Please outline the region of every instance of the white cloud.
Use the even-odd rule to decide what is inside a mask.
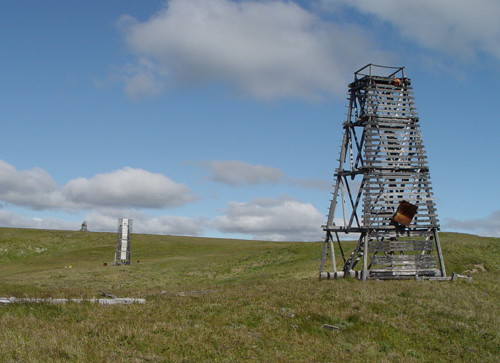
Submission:
[[[71,180],[62,190],[63,195],[70,201],[78,206],[90,208],[95,207],[124,207],[147,208],[162,208],[179,206],[190,202],[195,199],[189,188],[185,185],[176,183],[164,175],[156,173],[152,173],[145,170],[127,167],[109,173],[99,174],[89,179],[81,178]]]
[[[68,230],[79,230],[79,225],[75,223],[62,220],[55,218],[50,218],[26,217],[10,211],[6,210],[0,209],[0,224],[2,227],[23,228],[47,229]]]
[[[0,201],[37,210],[48,209],[71,211],[105,207],[150,208],[159,209],[180,206],[194,201],[195,197],[188,186],[174,182],[165,175],[128,167],[107,173],[95,175],[91,178],[79,178],[71,180],[61,188],[45,170],[38,168],[21,171],[0,159]]]
[[[224,215],[215,218],[212,223],[215,228],[224,233],[236,233],[250,235],[255,239],[279,241],[315,241],[323,239],[322,234],[321,225],[324,220],[324,216],[312,205],[308,203],[304,203],[289,197],[282,196],[278,198],[259,199],[248,202],[230,202]]]
[[[108,210],[93,211],[81,219],[87,221],[88,227],[90,231],[113,232],[117,231],[118,221],[119,218],[129,218],[133,219],[133,233],[201,236],[204,232],[206,223],[204,219],[200,218],[192,218],[181,216],[173,216],[169,215],[159,216],[153,216],[147,215],[136,210],[122,210],[118,209],[114,210],[106,209]],[[38,217],[26,217],[10,211],[0,209],[0,224],[2,227],[23,228],[49,229],[62,230],[79,230],[81,226],[81,221],[77,222],[68,221],[56,218]]]
[[[421,46],[442,53],[456,55],[466,58],[478,55],[481,52],[489,53],[500,60],[500,23],[497,18],[500,13],[500,2],[496,0],[436,0],[341,0],[347,5],[355,8],[362,13],[373,15],[382,20],[392,25],[405,37],[415,42]],[[332,7],[338,9],[338,0],[322,0],[326,3],[331,3]]]
[[[39,168],[34,168],[30,170],[20,171],[4,161],[0,160],[0,200],[17,205],[30,207],[34,209],[47,209],[56,207],[62,202],[62,198],[58,190],[58,186],[51,176],[46,171]]]
[[[149,93],[152,86],[165,80],[186,84],[197,84],[214,81],[227,83],[246,93],[262,99],[272,99],[282,97],[313,99],[334,93],[344,94],[345,84],[353,69],[372,61],[383,62],[387,57],[373,47],[368,35],[352,24],[347,26],[326,22],[293,2],[280,0],[273,1],[187,0],[169,0],[167,5],[145,22],[140,22],[127,15],[120,18],[119,25],[131,50],[138,56],[138,64],[148,63],[135,75],[131,75],[127,85],[127,93],[136,97],[142,92]],[[153,71],[157,80],[151,78]]]
[[[447,229],[455,229],[477,233],[484,236],[496,237],[500,237],[500,210],[492,212],[490,216],[483,218],[473,219],[464,221],[450,218],[446,221],[445,225]]]
[[[165,87],[165,83],[161,78],[157,77],[153,65],[145,59],[139,59],[138,65],[129,65],[125,71],[126,73],[122,79],[125,84],[125,92],[132,100],[140,100],[142,97],[159,95]]]
[[[159,217],[149,218],[142,222],[138,230],[144,233],[165,234],[180,235],[199,236],[203,235],[205,228],[205,223],[204,219],[196,218],[191,218],[183,216],[172,216],[167,215]]]
[[[182,216],[162,215],[164,216],[150,216],[136,210],[103,210],[89,213],[86,218],[90,230],[97,231],[116,231],[118,218],[129,218],[133,219],[133,233],[159,234],[183,235],[198,236],[202,235],[205,229],[206,221],[202,218],[193,218]]]
[[[282,180],[283,174],[279,169],[267,166],[250,164],[242,161],[231,160],[217,161],[213,160],[202,163],[203,166],[210,170],[212,174],[209,178],[214,181],[223,183],[235,186],[240,185],[270,183],[276,183]]]

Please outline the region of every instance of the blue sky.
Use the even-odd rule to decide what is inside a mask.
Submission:
[[[493,0],[441,0],[351,0],[281,1],[180,0],[34,1],[17,0],[0,4],[1,73],[0,96],[0,227],[76,229],[87,219],[90,231],[116,231],[117,218],[133,218],[135,232],[281,240],[321,240],[337,161],[347,103],[346,92],[354,71],[369,63],[404,67],[412,80],[442,229],[500,237],[500,207],[498,147],[500,128],[496,109],[500,76],[500,2]]]

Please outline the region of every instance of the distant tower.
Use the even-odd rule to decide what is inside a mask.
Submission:
[[[445,278],[446,273],[438,235],[439,225],[435,204],[433,198],[428,164],[422,139],[410,79],[405,77],[404,67],[387,67],[370,64],[354,73],[354,82],[349,85],[349,102],[338,166],[335,173],[335,183],[327,223],[322,227],[326,234],[320,268],[320,278],[332,278],[350,276],[362,279]],[[352,233],[358,238],[351,254],[343,254],[349,242],[341,242],[339,236]],[[337,271],[334,243],[338,244],[344,267]],[[325,271],[329,254],[333,271]],[[335,218],[338,208],[342,218]]]
[[[132,219],[118,219],[118,231],[116,248],[115,253],[114,265],[130,265],[130,244],[132,229]]]
[[[87,221],[83,221],[81,225],[81,227],[80,231],[83,232],[87,232],[88,230],[88,228]]]

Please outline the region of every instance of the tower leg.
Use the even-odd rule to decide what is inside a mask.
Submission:
[[[364,238],[363,247],[363,259],[362,276],[362,280],[365,282],[368,276],[368,234],[365,234]]]
[[[330,250],[331,252],[331,256],[332,270],[335,274],[337,271],[335,257],[334,246],[332,238],[330,233],[329,244]]]
[[[433,236],[435,243],[439,261],[440,266],[441,274],[442,277],[446,277],[446,273],[443,256],[437,231],[436,229],[433,229]]]
[[[328,251],[330,249],[330,253],[332,268],[332,277],[334,277],[337,271],[335,259],[335,255],[333,242],[331,232],[327,231],[323,247],[320,266],[320,272],[319,277],[320,279],[325,278],[330,278],[330,272],[324,272],[327,259]]]
[[[328,242],[328,233],[327,231],[327,235],[323,244],[320,266],[320,278],[321,280],[321,276],[324,271],[327,254]]]

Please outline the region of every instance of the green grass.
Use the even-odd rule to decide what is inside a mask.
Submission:
[[[85,303],[60,305],[38,304],[13,304],[0,306],[0,361],[42,362],[183,362],[207,361],[304,362],[372,361],[383,362],[496,362],[500,354],[499,325],[499,293],[500,239],[441,232],[440,237],[448,273],[472,271],[472,282],[368,281],[364,283],[350,279],[323,281],[317,279],[321,243],[281,243],[134,234],[132,242],[132,266],[112,266],[116,234],[16,229],[0,229],[0,297],[98,297],[98,290],[104,290],[121,297],[143,297],[148,301],[143,305],[102,306]],[[323,324],[336,326],[331,331]]]

